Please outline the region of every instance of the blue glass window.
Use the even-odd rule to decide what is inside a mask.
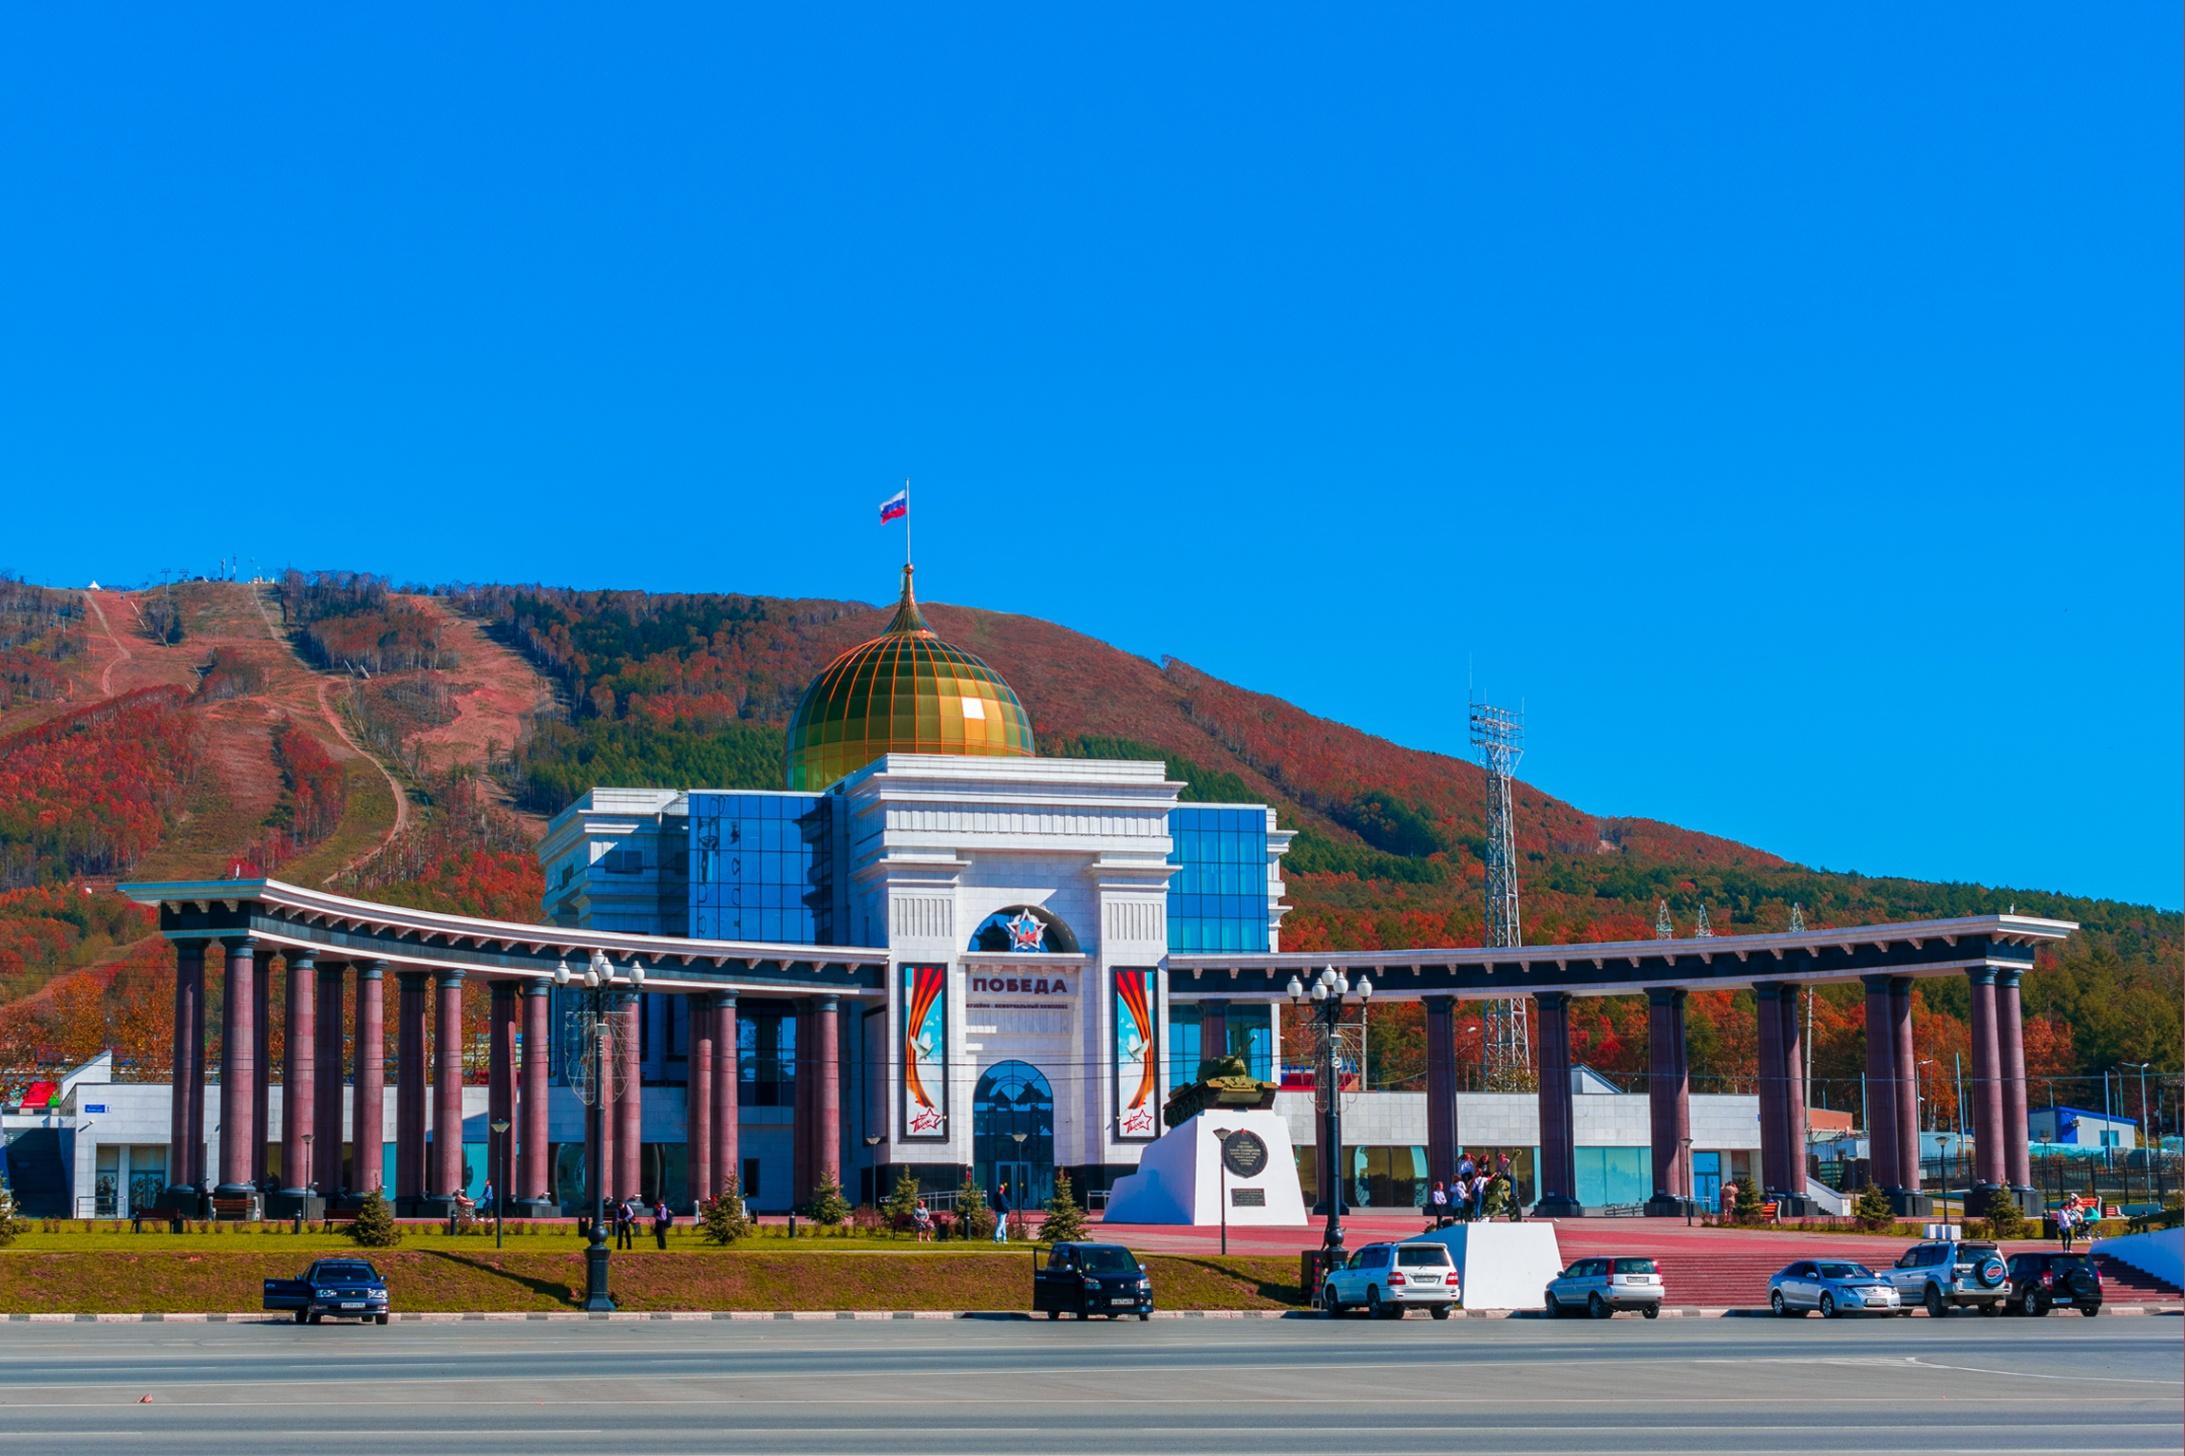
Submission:
[[[688,897],[691,933],[696,938],[817,945],[832,943],[830,810],[825,796],[762,793],[694,792],[689,796],[690,851]]]
[[[1169,813],[1172,847],[1168,862],[1178,867],[1169,884],[1169,947],[1173,952],[1268,950],[1266,811],[1181,804]]]

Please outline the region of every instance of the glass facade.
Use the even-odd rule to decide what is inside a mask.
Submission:
[[[1226,951],[1264,951],[1268,949],[1268,918],[1266,810],[1182,805],[1169,812],[1170,863],[1178,866],[1168,888],[1168,947],[1173,952]]]
[[[739,1098],[741,1107],[794,1107],[797,1053],[795,1014],[783,1006],[748,1000],[738,1005],[738,1040]]]
[[[1053,1194],[1055,1108],[1052,1087],[1040,1070],[1017,1059],[998,1063],[981,1076],[974,1093],[973,1112],[974,1177],[991,1200],[1006,1182],[1012,1207],[1019,1210],[1038,1210]]]
[[[1274,1030],[1272,1009],[1236,1005],[1230,1007],[1227,1016],[1228,1053],[1244,1057],[1251,1075],[1263,1081],[1274,1081]],[[1171,1001],[1168,1031],[1169,1063],[1168,1090],[1187,1084],[1195,1078],[1198,1065],[1205,1056],[1201,1031],[1201,1007],[1195,1002]]]
[[[831,809],[824,795],[693,791],[689,796],[689,934],[698,938],[818,945],[833,943],[831,880]]]

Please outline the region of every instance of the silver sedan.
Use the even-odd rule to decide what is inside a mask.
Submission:
[[[1801,1315],[1809,1309],[1818,1309],[1825,1319],[1854,1314],[1907,1314],[1897,1290],[1868,1267],[1854,1262],[1824,1259],[1795,1261],[1770,1278],[1769,1304],[1775,1314],[1785,1316]]]

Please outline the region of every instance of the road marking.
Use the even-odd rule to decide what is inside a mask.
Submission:
[[[2073,1383],[2091,1382],[2141,1384],[2173,1387],[2178,1383],[2173,1380],[2154,1380],[2125,1377],[2101,1377],[2077,1373],[2059,1374],[1942,1364],[1917,1357],[1905,1357],[1905,1363],[1919,1368],[1954,1372],[1995,1374],[2013,1378],[2027,1378],[2069,1381]]]

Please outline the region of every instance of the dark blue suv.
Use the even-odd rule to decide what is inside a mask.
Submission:
[[[352,1318],[387,1325],[390,1316],[387,1284],[369,1262],[355,1258],[331,1258],[315,1261],[301,1278],[264,1280],[263,1307],[267,1310],[292,1310],[297,1323],[318,1324],[323,1317]]]

